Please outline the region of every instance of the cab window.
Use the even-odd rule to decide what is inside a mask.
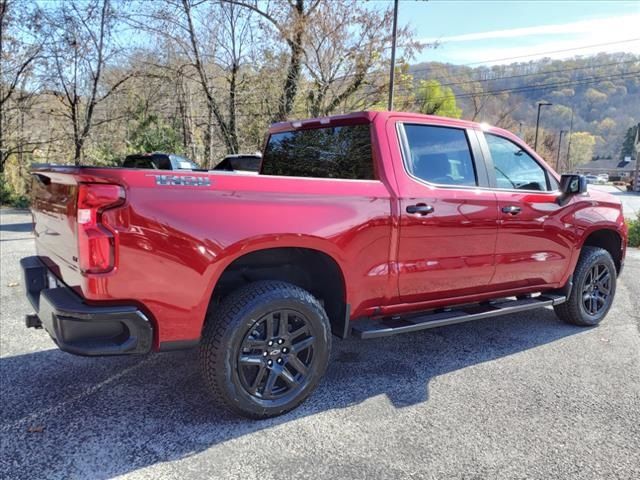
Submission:
[[[474,186],[478,184],[472,156],[468,140],[464,129],[414,124],[404,124],[404,131],[406,139],[405,165],[410,174],[420,179],[434,184],[460,186]]]
[[[269,138],[265,149],[261,171],[261,175],[282,175],[286,176],[366,180],[375,180],[371,142],[370,124],[358,124],[297,130],[272,134]]]
[[[505,189],[544,191],[549,191],[557,188],[557,182],[547,174],[546,170],[532,157],[518,145],[507,139],[493,134],[485,134],[486,139],[493,163],[496,179],[496,188]]]

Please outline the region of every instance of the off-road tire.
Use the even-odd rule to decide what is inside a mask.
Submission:
[[[294,285],[279,281],[259,281],[244,286],[227,296],[218,306],[209,309],[200,345],[200,364],[204,379],[217,403],[236,413],[250,418],[259,419],[277,416],[296,408],[315,390],[326,370],[330,353],[331,343],[330,324],[325,311],[319,301],[307,291]],[[307,375],[298,387],[290,387],[298,383],[285,382],[284,374],[275,381],[277,386],[284,383],[293,390],[290,395],[275,399],[259,398],[260,392],[250,393],[251,388],[247,388],[245,369],[255,367],[261,369],[255,376],[255,382],[264,368],[269,376],[274,369],[263,364],[257,365],[242,363],[249,342],[263,342],[254,338],[258,329],[262,330],[266,339],[266,323],[271,318],[271,336],[275,327],[280,335],[281,324],[276,322],[281,316],[279,312],[290,312],[285,315],[287,326],[290,316],[307,326],[314,343],[300,354],[310,357]],[[293,379],[292,370],[298,379],[303,374],[287,366],[287,357],[274,345],[257,354],[251,349],[251,361],[257,361],[260,355],[264,355],[264,362],[271,361],[281,374],[288,367],[286,380]],[[282,351],[289,345],[289,360],[296,348],[288,340],[283,340]],[[285,365],[275,365],[276,360]]]
[[[567,301],[553,308],[560,319],[568,323],[581,326],[594,326],[600,323],[609,311],[615,295],[616,285],[616,268],[610,253],[604,249],[585,245],[582,250],[573,275],[573,286]],[[594,314],[589,313],[585,303],[585,296],[589,293],[584,291],[588,288],[590,270],[597,266],[601,266],[607,269],[610,279],[607,298],[600,309]]]

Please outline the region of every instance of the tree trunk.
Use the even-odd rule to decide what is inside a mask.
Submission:
[[[182,143],[185,154],[195,161],[195,152],[193,148],[193,131],[191,123],[189,92],[188,94],[185,80],[181,73],[179,73],[177,84],[177,91],[178,109],[180,117],[180,122],[182,133]]]
[[[81,139],[76,139],[75,144],[74,163],[77,167],[82,165],[83,157],[83,145],[84,141]]]
[[[237,114],[236,106],[237,82],[237,78],[239,67],[237,63],[232,64],[229,91],[229,145],[230,149],[229,153],[234,154],[238,153],[239,147],[236,116]]]
[[[213,147],[214,127],[214,123],[215,115],[214,110],[210,104],[208,107],[208,115],[207,130],[205,134],[205,164],[209,169],[213,168],[214,164],[213,159]]]
[[[294,36],[290,43],[291,53],[290,61],[284,86],[283,92],[281,96],[277,113],[272,121],[285,121],[293,109],[295,98],[297,93],[300,76],[303,50],[302,41],[302,27],[300,27]]]
[[[285,121],[293,109],[295,99],[299,85],[302,62],[302,57],[304,53],[303,40],[307,19],[305,12],[303,0],[297,0],[293,8],[296,14],[293,37],[288,40],[291,54],[283,91],[281,97],[277,114],[273,121]]]

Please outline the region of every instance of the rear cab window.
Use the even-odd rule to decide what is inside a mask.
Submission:
[[[264,153],[260,175],[274,175],[300,177],[345,179],[356,180],[376,180],[372,150],[370,124],[363,124],[310,128],[270,134]]]
[[[154,156],[151,155],[147,156],[130,156],[125,159],[123,166],[126,168],[149,169],[156,169],[171,170],[172,168],[171,162],[167,156]]]

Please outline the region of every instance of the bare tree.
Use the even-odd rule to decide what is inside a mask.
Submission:
[[[115,59],[119,52],[113,38],[113,30],[116,23],[116,13],[108,0],[57,2],[52,8],[41,11],[45,24],[47,40],[47,53],[51,66],[52,75],[50,80],[63,107],[61,115],[71,123],[74,151],[74,163],[78,165],[82,164],[85,144],[93,127],[114,119],[107,118],[100,121],[95,118],[96,107],[108,98],[130,78],[134,75],[134,71],[128,70],[107,85],[105,78],[105,70],[109,63]]]
[[[490,98],[490,96],[485,94],[483,86],[480,82],[472,82],[464,85],[463,92],[467,95],[472,108],[472,112],[470,116],[470,120],[474,121],[478,120],[481,114]]]
[[[238,149],[237,137],[231,129],[224,117],[221,107],[216,99],[216,95],[215,88],[209,77],[201,52],[201,44],[195,24],[193,10],[192,0],[182,0],[182,7],[186,22],[186,27],[190,48],[190,56],[197,74],[204,94],[206,98],[208,110],[208,116],[206,137],[205,154],[206,160],[209,165],[212,163],[212,146],[214,135],[215,122],[217,122],[223,140],[229,153],[235,153]],[[210,38],[216,38],[215,32]]]
[[[304,59],[305,39],[312,17],[321,4],[323,0],[277,0],[273,2],[262,3],[257,0],[220,0],[227,3],[231,3],[246,8],[256,13],[276,30],[277,34],[286,42],[289,50],[288,64],[281,95],[278,104],[278,108],[272,120],[277,121],[285,120],[293,110],[295,99],[300,85],[302,68]]]
[[[190,158],[194,159],[197,157],[194,138],[194,129],[192,107],[192,95],[189,81],[184,72],[184,68],[178,68],[175,77],[175,83],[177,106],[177,113],[180,123],[182,138],[184,152],[188,154]]]
[[[317,9],[308,27],[305,44],[304,65],[312,80],[311,84],[307,89],[308,110],[311,116],[327,115],[333,112],[359,92],[365,95],[384,87],[385,92],[388,83],[386,72],[388,67],[391,39],[392,8],[390,4],[383,9],[372,8],[357,0],[344,0],[337,2],[323,2]],[[411,40],[408,27],[400,27],[398,34],[399,43],[405,58],[411,58],[414,52],[422,47],[419,43]],[[375,71],[385,71],[385,75],[375,75]]]
[[[27,80],[31,77],[35,65],[41,54],[42,48],[42,40],[36,36],[36,30],[28,27],[33,19],[33,11],[22,4],[8,0],[0,0],[0,171],[4,171],[4,165],[10,155],[21,152],[26,148],[33,147],[36,143],[24,138],[24,120],[25,108],[32,103],[38,89],[33,83],[27,84]],[[19,132],[10,145],[9,140],[9,114],[13,110],[18,118],[15,123]],[[27,27],[22,27],[26,23]]]
[[[214,140],[219,136],[227,153],[237,153],[239,149],[238,120],[238,98],[246,85],[242,70],[251,39],[252,29],[251,13],[235,4],[224,2],[199,2],[192,0],[166,0],[158,9],[150,11],[144,9],[133,22],[159,38],[165,38],[173,49],[177,50],[177,57],[172,65],[165,63],[158,67],[173,69],[177,90],[178,109],[182,118],[183,140],[188,143],[191,118],[186,117],[187,107],[186,98],[190,83],[195,82],[201,92],[206,108],[206,117],[204,122],[205,164],[213,165]]]
[[[246,55],[253,42],[252,28],[253,24],[250,10],[249,12],[235,4],[226,2],[220,2],[218,9],[221,19],[221,31],[220,46],[216,60],[226,73],[226,79],[228,86],[228,128],[234,142],[234,149],[232,153],[238,153],[238,95],[247,85],[247,79],[242,74],[242,69],[246,60]]]

